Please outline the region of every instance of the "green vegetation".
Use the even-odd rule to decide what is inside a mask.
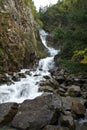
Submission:
[[[32,13],[36,22],[42,27],[43,25],[40,19],[40,15],[36,10],[36,8],[33,1],[31,0],[24,0],[25,5],[26,5],[31,8]]]
[[[59,59],[58,63],[59,61],[60,65],[61,66],[66,70],[71,73],[76,73],[83,74],[87,74],[87,64],[80,64],[77,62],[72,61],[63,59]]]
[[[39,37],[38,38],[39,34],[37,34],[38,31],[37,26],[39,22],[40,26],[42,23],[39,18],[39,13],[37,13],[33,0],[29,0],[13,1],[13,3],[10,3],[6,0],[0,0],[0,73],[9,72],[14,72],[18,71],[22,68],[24,67],[26,68],[34,64],[38,58],[45,57],[43,44],[42,46],[41,41]]]
[[[79,62],[83,64],[87,64],[87,48],[83,49],[85,50],[75,51],[75,52],[72,58],[73,61]]]
[[[40,17],[43,22],[43,27],[44,29],[52,34],[54,38],[54,42],[59,46],[59,43],[62,44],[60,55],[58,56],[58,60],[60,56],[60,61],[61,65],[62,65],[67,69],[71,70],[72,74],[74,72],[78,73],[83,72],[81,71],[87,72],[87,0],[64,0],[60,1],[56,4],[52,6],[46,8],[40,9],[39,14],[40,12]],[[56,61],[59,62],[59,60]]]

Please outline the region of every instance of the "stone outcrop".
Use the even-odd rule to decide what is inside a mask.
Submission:
[[[0,128],[7,130],[44,130],[77,130],[76,127],[76,123],[75,121],[77,115],[79,119],[80,117],[81,119],[82,115],[86,116],[87,113],[86,112],[84,105],[84,103],[83,99],[79,98],[78,99],[74,97],[62,97],[58,95],[52,94],[43,94],[42,96],[35,98],[37,99],[30,100],[26,100],[22,103],[20,104],[12,103],[8,103],[0,104]],[[81,103],[82,101],[83,103]],[[74,113],[74,117],[73,115]]]
[[[39,37],[38,34],[36,27],[36,23],[32,14],[31,8],[28,4],[28,7],[25,3],[25,0],[0,0],[0,71],[1,73],[6,72],[12,71],[16,72],[17,71],[21,68],[26,67],[26,68],[29,67],[32,63],[32,65],[36,62],[36,58],[38,57],[43,56],[43,45],[41,45],[41,42]]]
[[[39,130],[49,124],[54,124],[57,120],[57,115],[60,110],[61,106],[60,105],[62,104],[54,104],[54,99],[58,100],[56,101],[58,102],[56,103],[61,102],[59,98],[55,96],[51,95],[45,95],[47,96],[42,96],[30,101],[29,100],[23,101],[25,102],[21,104],[17,113],[12,122],[12,125],[13,127],[25,130],[27,129],[32,130]],[[55,106],[56,105],[58,106]]]

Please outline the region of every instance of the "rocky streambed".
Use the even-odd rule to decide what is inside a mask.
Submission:
[[[87,80],[87,76],[77,75],[70,74],[63,69],[54,67],[54,56],[58,53],[57,50],[47,46],[46,42],[46,38],[45,40],[47,34],[43,34],[45,35],[42,35],[43,43],[46,48],[50,54],[50,56],[40,60],[39,63],[38,67],[34,70],[22,70],[21,72],[8,75],[9,74],[0,75],[1,79],[0,83],[3,84],[7,81],[7,85],[4,85],[0,86],[0,130],[87,130]]]
[[[87,130],[87,110],[86,112],[87,106],[87,81],[86,77],[72,75],[68,73],[62,69],[57,69],[50,70],[51,74],[51,76],[44,76],[44,77],[46,80],[40,82],[40,86],[39,91],[43,92],[44,93],[40,96],[32,100],[27,99],[22,103],[19,104],[15,103],[6,103],[0,104],[0,130],[46,130]],[[39,75],[34,75],[37,76]]]

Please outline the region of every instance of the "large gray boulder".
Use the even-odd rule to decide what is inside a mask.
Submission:
[[[72,104],[71,110],[74,115],[75,113],[75,116],[80,118],[85,116],[86,110],[84,106],[85,105],[83,105],[79,102],[74,101]]]
[[[57,97],[54,95],[45,95],[47,96],[42,96],[37,98],[33,100],[27,100],[23,102],[20,106],[18,111],[12,122],[12,125],[13,127],[25,130],[27,129],[32,130],[39,130],[49,124],[55,124],[56,120],[58,120],[58,115],[59,117],[58,113],[60,110],[61,106],[61,102],[60,97],[57,96]]]

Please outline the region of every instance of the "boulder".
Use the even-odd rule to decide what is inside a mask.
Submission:
[[[44,76],[45,79],[50,79],[50,76]]]
[[[65,96],[66,91],[62,88],[60,86],[60,88],[55,90],[55,93],[60,95],[61,96]]]
[[[41,86],[39,89],[39,91],[50,92],[54,92],[55,90],[50,86]]]
[[[49,79],[45,80],[46,81],[42,80],[40,83],[40,86],[50,86],[50,82]]]
[[[73,85],[69,87],[67,91],[67,94],[65,94],[73,97],[77,97],[81,96],[81,90],[79,86]]]
[[[52,125],[47,125],[46,127],[41,130],[69,130],[69,128],[65,127],[58,126]]]
[[[75,125],[73,117],[70,115],[62,115],[60,119],[61,126],[67,127],[71,130],[74,130],[75,129]]]
[[[49,70],[49,71],[52,77],[53,76],[55,75],[55,77],[58,73],[59,68],[55,67],[55,68]]]
[[[58,82],[60,84],[64,82],[65,80],[64,76],[62,75],[58,75],[60,76],[56,76],[55,78]]]
[[[0,104],[0,125],[3,125],[9,123],[13,118],[17,112],[18,106],[18,104],[16,103],[3,103],[5,104]]]
[[[4,74],[0,74],[0,86],[1,84],[10,83],[11,82],[9,78],[9,77]]]
[[[78,103],[79,102],[80,103],[81,101],[83,105],[84,103],[86,101],[81,98],[73,97],[68,96],[66,97],[61,97],[62,109],[64,111],[71,111],[72,103],[74,102]]]
[[[49,81],[50,81],[50,85],[55,89],[58,89],[59,85],[58,81],[53,78],[50,78]]]
[[[51,95],[41,96],[33,100],[27,100],[23,102],[20,106],[18,111],[12,122],[12,126],[16,128],[26,130],[24,129],[34,130],[38,130],[44,127],[49,124],[55,124],[58,119],[59,113],[58,113],[60,110],[61,106],[61,102],[60,97],[50,94]]]
[[[68,111],[72,110],[71,109],[73,98],[69,97],[61,97],[62,101],[62,110],[65,111],[67,110]]]
[[[79,118],[84,117],[86,112],[86,108],[83,106],[85,105],[83,105],[79,102],[73,101],[75,102],[72,102],[71,110],[74,115],[74,116]]]
[[[19,77],[22,78],[26,78],[26,75],[23,73],[18,73]]]
[[[13,75],[12,80],[15,81],[20,81],[20,77],[17,73],[16,75]]]
[[[51,78],[44,81],[41,81],[40,86],[50,86],[54,89],[58,89],[59,85],[59,83],[53,78]]]

